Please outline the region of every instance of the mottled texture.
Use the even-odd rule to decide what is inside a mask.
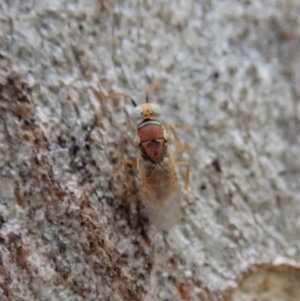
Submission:
[[[237,288],[228,292],[228,296],[224,297],[226,301],[241,301],[264,300],[280,301],[284,300],[295,301],[300,301],[300,266],[295,264],[295,262],[287,262],[285,263],[273,262],[271,266],[269,263],[251,267],[241,280]]]
[[[236,285],[240,275],[253,264],[272,262],[278,256],[300,262],[300,124],[300,2],[295,0],[211,1],[146,1],[79,0],[31,1],[0,1],[0,300],[66,300],[217,300],[225,290]],[[108,175],[118,163],[120,141],[124,133],[132,137],[131,125],[124,123],[131,107],[130,101],[112,99],[106,102],[104,94],[114,91],[128,93],[140,103],[144,101],[146,88],[156,81],[162,87],[150,93],[150,101],[161,105],[164,119],[180,125],[192,125],[191,129],[177,129],[184,143],[196,147],[194,152],[183,153],[181,157],[191,162],[190,189],[196,196],[186,192],[182,200],[182,221],[166,235],[155,235],[145,218],[138,194],[134,169],[128,170],[134,181],[131,190],[126,190],[125,174],[121,172],[112,178]],[[134,148],[128,142],[125,154],[134,158]]]

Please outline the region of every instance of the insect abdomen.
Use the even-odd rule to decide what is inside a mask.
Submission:
[[[160,164],[154,164],[150,162],[144,162],[143,158],[139,168],[141,184],[142,191],[147,199],[154,202],[164,202],[172,193],[176,188],[178,184],[176,173],[174,166],[167,156],[163,160]]]

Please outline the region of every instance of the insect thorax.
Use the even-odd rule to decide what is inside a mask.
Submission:
[[[160,122],[156,120],[151,119],[145,120],[140,123],[137,128],[137,134],[140,140],[139,147],[141,151],[145,160],[147,158],[155,164],[160,162],[163,160],[167,143],[167,141],[164,135],[164,128]]]

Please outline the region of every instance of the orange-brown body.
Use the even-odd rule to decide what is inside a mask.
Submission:
[[[140,190],[142,194],[144,204],[150,220],[157,230],[168,230],[174,226],[178,221],[180,217],[180,211],[181,189],[178,181],[175,167],[178,165],[186,166],[186,170],[184,182],[184,188],[187,190],[189,179],[189,163],[184,160],[174,160],[168,141],[168,135],[162,123],[158,120],[161,116],[161,110],[159,106],[155,104],[147,103],[136,105],[135,101],[127,95],[122,93],[111,93],[108,98],[123,97],[129,97],[134,107],[131,113],[132,119],[138,122],[136,134],[134,141],[137,153],[137,160],[124,158],[126,138],[127,137],[123,136],[121,147],[121,156],[119,165],[111,172],[111,175],[118,173],[123,166],[125,167],[126,179],[129,188],[131,186],[130,175],[128,169],[128,165],[137,166],[140,183]],[[173,126],[168,124],[167,128],[172,132],[177,151],[185,150],[189,151],[194,148],[183,145],[177,135]]]
[[[168,136],[162,124],[151,117],[154,115],[151,111],[151,104],[146,104],[138,106],[144,114],[144,117],[137,127],[137,134],[135,140],[135,144],[137,151],[137,168],[139,176],[141,190],[143,197],[145,206],[150,219],[159,230],[167,230],[173,226],[178,220],[180,209],[180,191],[176,172],[174,159],[168,143]]]
[[[169,147],[167,137],[165,137],[165,131],[162,125],[157,125],[162,128],[163,136],[151,137],[151,140],[144,141],[140,140],[137,146],[137,167],[139,175],[141,188],[142,192],[147,200],[157,203],[161,203],[166,201],[177,187],[178,183],[175,167],[175,163]],[[151,133],[151,123],[145,127],[149,127],[149,136],[153,135],[153,130]],[[140,137],[138,128],[138,136]]]

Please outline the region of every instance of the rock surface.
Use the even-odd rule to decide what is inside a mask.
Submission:
[[[265,289],[274,285],[285,291],[289,280],[288,290],[297,294],[299,280],[290,281],[289,274],[299,275],[297,264],[300,260],[300,101],[300,2],[295,0],[277,1],[142,1],[83,0],[73,1],[25,1],[1,1],[0,9],[0,300],[117,300],[252,300],[260,295],[255,284],[263,283]],[[109,92],[124,92],[135,98],[138,103],[144,102],[147,87],[157,82],[161,87],[150,94],[150,101],[161,105],[164,120],[175,124],[190,125],[190,130],[178,129],[178,134],[184,143],[196,148],[193,152],[184,152],[181,157],[191,163],[190,189],[195,196],[185,192],[182,201],[182,220],[167,233],[156,233],[144,214],[134,169],[129,169],[134,188],[125,191],[127,184],[123,171],[113,177],[108,176],[117,165],[120,157],[120,142],[124,133],[134,137],[127,116],[132,104],[125,99],[104,99]],[[265,283],[260,273],[244,274],[253,267],[264,266]],[[273,289],[266,289],[263,300],[274,300]],[[134,159],[135,151],[128,142],[125,155]],[[278,268],[277,258],[283,263],[294,262]],[[179,176],[182,181],[184,171],[179,168]]]

